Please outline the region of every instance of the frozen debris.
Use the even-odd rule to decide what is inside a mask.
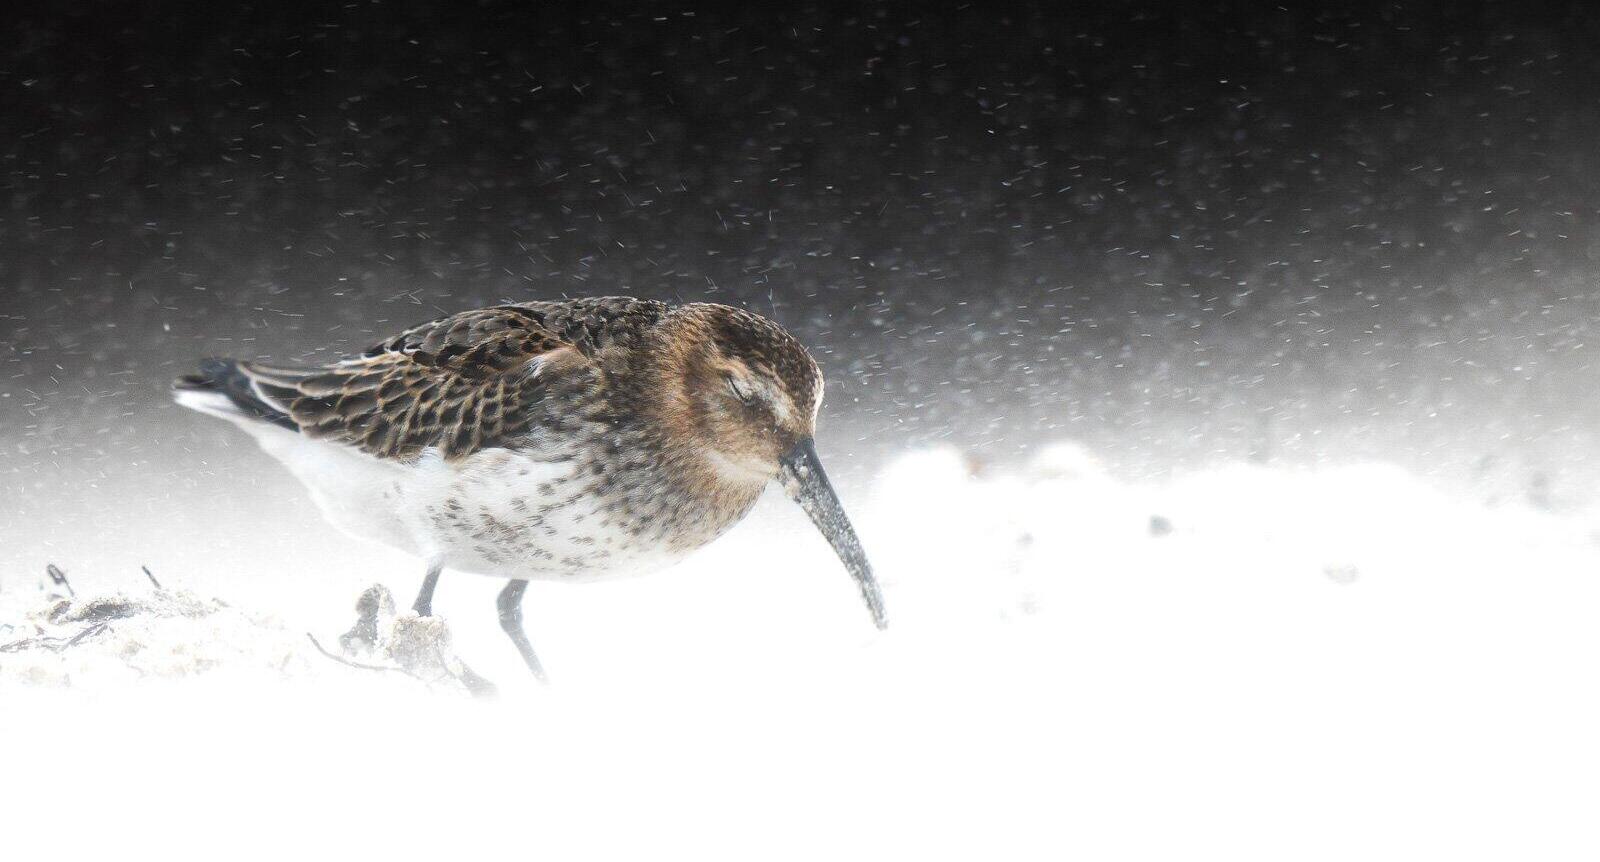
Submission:
[[[384,646],[389,658],[409,673],[432,684],[457,684],[477,697],[495,693],[493,685],[467,667],[453,651],[450,632],[444,620],[435,616],[424,617],[408,614],[396,619]]]
[[[397,615],[395,602],[389,590],[381,584],[374,584],[363,591],[356,604],[357,622],[338,639],[344,658],[327,653],[313,637],[312,643],[327,656],[348,665],[374,670],[396,670],[428,684],[459,688],[478,696],[493,694],[493,685],[466,666],[453,651],[450,631],[445,621],[437,616],[420,617],[413,613]]]
[[[1148,529],[1150,536],[1159,538],[1170,535],[1173,531],[1173,525],[1170,519],[1162,515],[1156,514],[1152,514],[1149,519]]]
[[[68,597],[51,595],[0,625],[0,690],[15,684],[51,687],[105,687],[124,682],[199,677],[314,679],[349,672],[345,668],[393,671],[389,676],[423,687],[480,695],[492,692],[494,687],[467,667],[453,654],[448,626],[439,618],[395,617],[393,601],[387,590],[378,585],[365,591],[357,605],[358,621],[339,641],[343,656],[331,654],[306,635],[291,630],[270,616],[251,614],[215,598],[205,599],[183,590],[156,589],[139,597],[117,593]]]
[[[346,656],[357,657],[370,657],[378,651],[381,632],[392,626],[396,613],[393,597],[389,590],[380,584],[375,584],[363,592],[356,605],[358,617],[354,626],[340,637],[340,646]]]
[[[0,685],[17,682],[70,687],[90,677],[109,680],[188,677],[225,667],[241,670],[269,670],[289,674],[306,664],[296,650],[284,647],[288,637],[274,621],[245,614],[216,599],[203,599],[185,591],[162,589],[136,598],[118,593],[78,597],[48,596],[43,605],[24,612],[20,621],[11,624],[0,646]]]

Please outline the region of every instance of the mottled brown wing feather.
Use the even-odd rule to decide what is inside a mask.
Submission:
[[[563,378],[567,385],[585,385],[581,378],[595,366],[572,344],[558,337],[525,309],[509,306],[461,312],[412,328],[353,359],[318,368],[284,368],[247,362],[240,366],[263,398],[282,408],[305,435],[347,443],[380,457],[407,459],[435,446],[446,459],[457,459],[484,448],[503,445],[527,430],[536,412],[532,408]]]
[[[468,347],[496,332],[528,328],[540,330],[574,347],[584,355],[591,357],[608,348],[631,346],[671,310],[662,302],[624,297],[595,297],[560,301],[538,301],[483,308],[451,315],[411,328],[370,348],[363,356],[372,357],[388,353],[417,351],[426,354],[445,354]]]

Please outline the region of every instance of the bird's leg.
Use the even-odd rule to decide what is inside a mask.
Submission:
[[[413,605],[414,612],[420,617],[427,617],[432,616],[432,600],[442,569],[441,564],[435,563],[430,565],[419,593]]]
[[[536,678],[543,682],[547,681],[544,671],[523,630],[521,604],[527,584],[527,580],[511,580],[499,594],[497,600],[497,607],[501,626],[517,647],[523,659]]]

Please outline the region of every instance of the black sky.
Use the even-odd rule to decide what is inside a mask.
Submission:
[[[103,2],[12,11],[0,65],[0,469],[21,492],[75,473],[127,474],[129,462],[171,465],[203,440],[166,404],[165,381],[202,354],[301,357],[356,348],[403,324],[492,300],[619,293],[742,304],[775,316],[817,348],[831,378],[827,421],[867,471],[881,452],[945,439],[1002,460],[1044,438],[1077,437],[1131,470],[1254,454],[1307,460],[1378,455],[1441,471],[1509,459],[1561,475],[1600,455],[1589,385],[1600,239],[1600,25],[1584,4],[1385,4],[1352,14],[1238,4],[1046,4],[999,14],[992,4],[690,7],[658,4],[175,4]]]

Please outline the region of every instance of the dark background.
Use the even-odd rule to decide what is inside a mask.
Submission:
[[[168,405],[165,381],[207,353],[295,359],[355,349],[404,324],[491,301],[618,293],[741,304],[776,317],[816,349],[830,377],[824,443],[847,482],[861,481],[901,448],[950,441],[990,464],[1020,459],[1039,443],[1074,438],[1129,476],[1234,458],[1303,463],[1378,457],[1438,476],[1526,488],[1550,505],[1587,499],[1599,450],[1590,339],[1600,255],[1600,26],[1585,4],[1382,4],[1352,14],[1233,4],[1051,4],[1000,12],[992,4],[686,7],[682,5],[365,2],[308,6],[100,2],[9,10],[0,57],[0,520],[8,544],[63,523],[116,524],[115,512],[253,484],[217,457],[237,433]]]

